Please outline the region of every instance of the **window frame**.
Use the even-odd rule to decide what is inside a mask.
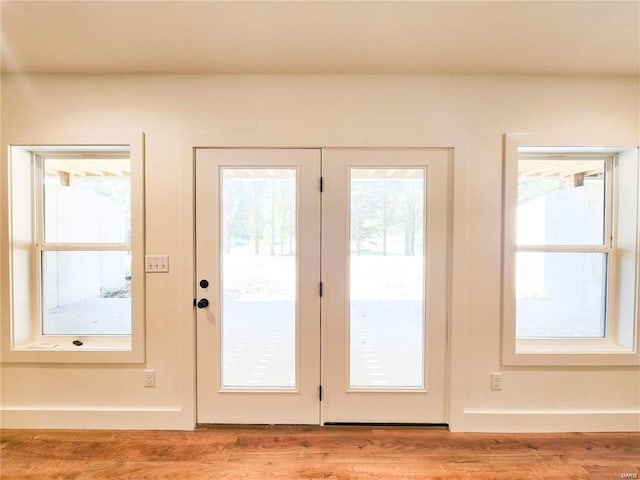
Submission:
[[[62,159],[81,160],[89,157],[93,154],[100,159],[127,159],[131,165],[130,152],[114,153],[103,152],[98,149],[93,152],[86,151],[76,152],[34,153],[34,175],[33,184],[35,213],[34,217],[36,222],[34,230],[35,243],[34,266],[35,271],[33,288],[35,320],[34,331],[34,342],[46,342],[63,343],[68,342],[68,336],[77,339],[81,337],[102,337],[101,343],[119,345],[123,337],[131,335],[80,334],[76,333],[64,334],[45,334],[45,314],[43,306],[44,300],[44,252],[96,252],[119,251],[131,252],[131,239],[128,243],[108,242],[47,242],[45,230],[46,219],[45,184],[45,162],[49,160]],[[128,177],[131,185],[131,176]],[[38,293],[38,299],[34,298]]]
[[[640,365],[638,350],[638,294],[634,295],[634,319],[625,318],[624,322],[634,322],[631,329],[633,338],[626,342],[620,340],[621,322],[616,308],[620,288],[636,288],[640,279],[640,266],[638,260],[640,233],[638,218],[639,204],[636,209],[635,264],[635,278],[632,287],[622,286],[617,269],[617,253],[615,233],[618,218],[617,179],[616,157],[619,153],[635,149],[637,159],[637,147],[617,147],[577,146],[573,147],[525,134],[509,134],[504,137],[503,177],[502,311],[502,362],[506,365],[562,365],[571,366],[594,365]],[[604,236],[602,245],[518,245],[516,236],[518,161],[521,147],[544,150],[575,156],[611,157],[606,163],[605,176],[605,201]],[[605,323],[605,336],[601,338],[516,338],[515,297],[516,254],[523,251],[542,252],[570,252],[603,253],[607,256]],[[631,344],[631,349],[623,343]]]
[[[534,345],[536,340],[554,340],[561,339],[565,341],[605,338],[610,338],[614,334],[616,318],[614,312],[609,306],[609,301],[615,294],[616,281],[615,264],[616,249],[614,245],[613,234],[613,225],[616,199],[613,194],[614,188],[613,176],[614,172],[614,154],[582,153],[567,153],[562,160],[600,160],[604,162],[604,195],[603,236],[601,244],[520,244],[516,243],[514,247],[516,254],[521,253],[585,253],[605,254],[604,295],[604,328],[603,337],[543,337],[539,338],[529,337],[516,337],[517,341],[523,345],[529,343]],[[519,151],[518,160],[548,160],[549,154],[536,154],[526,153],[522,155]]]
[[[7,188],[3,200],[2,250],[8,260],[2,267],[3,277],[8,277],[8,281],[2,281],[2,297],[9,299],[2,308],[2,362],[82,363],[141,363],[145,361],[144,337],[144,212],[144,135],[128,135],[106,136],[105,141],[87,143],[71,142],[41,142],[37,143],[17,142],[5,144],[4,152],[7,156],[3,164],[4,183]],[[81,157],[98,152],[102,153],[101,158],[126,155],[130,162],[131,202],[131,243],[102,243],[44,242],[44,190],[43,165],[44,159],[60,157]],[[44,251],[90,251],[125,250],[131,252],[131,335],[45,335],[43,331],[42,291],[42,256]],[[13,182],[12,165],[19,149],[22,162],[30,155],[31,212],[30,220],[32,227],[30,254],[31,271],[27,272],[12,261],[15,248],[13,234]],[[29,275],[31,288],[28,293],[20,293],[14,287],[14,275]],[[19,302],[15,296],[28,296],[31,307],[29,315],[18,315]],[[73,345],[74,340],[83,341],[81,346]],[[17,335],[16,331],[28,333]]]

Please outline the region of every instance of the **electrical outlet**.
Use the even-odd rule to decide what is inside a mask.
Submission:
[[[169,272],[169,259],[168,255],[145,255],[145,272],[150,273],[163,272],[161,273]]]
[[[502,372],[494,372],[492,373],[491,374],[491,389],[494,390],[502,390],[502,383],[503,379],[502,376]]]
[[[147,387],[155,387],[155,370],[153,369],[145,369],[144,372],[144,386]]]

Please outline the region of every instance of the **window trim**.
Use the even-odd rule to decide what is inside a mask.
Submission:
[[[547,153],[555,151],[566,153],[595,153],[602,157],[609,156],[615,157],[619,153],[634,149],[637,157],[637,147],[626,147],[581,146],[571,147],[564,143],[557,143],[548,138],[525,134],[506,134],[504,138],[503,151],[502,294],[502,361],[504,365],[578,366],[589,365],[640,365],[638,326],[639,295],[634,295],[635,318],[627,321],[633,321],[632,348],[625,347],[617,337],[620,327],[615,308],[619,285],[618,279],[615,243],[610,243],[617,219],[617,200],[614,194],[616,179],[616,168],[606,183],[609,190],[611,210],[610,218],[605,218],[605,238],[602,245],[586,245],[579,248],[587,252],[602,252],[608,254],[606,331],[604,338],[562,338],[516,339],[515,302],[515,260],[517,251],[576,251],[576,246],[516,246],[516,227],[517,169],[520,147],[527,147]],[[640,226],[638,220],[640,200],[636,209],[636,222],[635,283],[632,288],[636,288],[640,280],[640,264],[638,260],[640,247]]]
[[[143,363],[145,359],[145,331],[144,308],[145,299],[144,240],[144,134],[92,134],[89,142],[60,141],[58,135],[44,135],[38,143],[14,141],[3,145],[3,162],[2,166],[4,194],[2,200],[2,252],[7,261],[2,264],[2,276],[8,280],[2,282],[2,297],[7,299],[2,306],[2,362],[65,363]],[[131,292],[132,314],[131,335],[43,335],[42,330],[40,275],[40,260],[35,257],[43,251],[44,236],[36,230],[43,228],[43,211],[38,205],[42,180],[37,177],[36,155],[51,158],[65,151],[74,155],[127,146],[130,160],[131,198],[131,244],[49,244],[45,250],[78,250],[82,247],[91,250],[125,249],[131,252]],[[31,268],[31,287],[28,293],[31,305],[30,326],[25,321],[15,325],[16,294],[13,284],[16,272],[13,260],[14,243],[12,226],[12,165],[15,149],[21,149],[22,153],[29,152],[32,159],[32,192],[31,221],[32,225]],[[28,341],[16,341],[17,328],[28,329]],[[71,343],[78,338],[84,345],[77,347]],[[79,135],[69,134],[71,140]]]

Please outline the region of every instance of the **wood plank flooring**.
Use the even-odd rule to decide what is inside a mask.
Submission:
[[[22,479],[99,479],[265,479],[470,479],[479,480],[554,479],[615,479],[640,477],[640,433],[494,434],[451,433],[443,429],[388,427],[210,427],[191,432],[177,431],[0,430],[0,476],[1,480]]]

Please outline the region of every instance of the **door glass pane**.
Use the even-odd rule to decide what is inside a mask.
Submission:
[[[42,291],[43,335],[131,335],[131,254],[126,251],[44,251],[42,255]]]
[[[517,244],[522,245],[598,245],[603,243],[604,233],[605,177],[605,163],[602,159],[596,160],[537,160],[521,159],[518,163],[517,210]]]
[[[297,279],[296,254],[296,170],[291,168],[274,169],[254,168],[222,168],[222,226],[221,231],[222,257],[222,386],[229,388],[296,388],[296,301]]]
[[[354,388],[422,388],[424,384],[424,281],[425,170],[405,168],[351,168],[350,244],[350,386]]]
[[[516,259],[516,336],[520,338],[603,338],[605,333],[605,323],[606,253],[564,253],[518,252]]]
[[[129,243],[131,238],[130,167],[130,159],[44,159],[44,231],[45,241],[51,243]]]

